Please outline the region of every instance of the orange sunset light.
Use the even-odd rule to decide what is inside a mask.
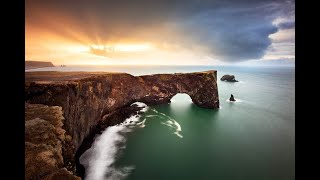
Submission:
[[[25,40],[25,60],[42,61],[50,61],[55,65],[59,65],[63,64],[68,65],[158,65],[195,64],[202,63],[207,64],[208,61],[203,54],[197,53],[203,51],[197,51],[197,47],[186,42],[187,48],[185,48],[175,41],[181,36],[185,36],[185,34],[176,33],[176,29],[171,27],[173,25],[158,23],[145,26],[139,26],[129,23],[121,23],[115,18],[121,18],[121,16],[108,16],[100,15],[90,9],[86,13],[85,11],[75,16],[69,11],[61,11],[62,6],[54,8],[50,5],[45,3],[41,6],[37,3],[30,2],[26,9]],[[177,59],[183,59],[183,61],[177,61]]]

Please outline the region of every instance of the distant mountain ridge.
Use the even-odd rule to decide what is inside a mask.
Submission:
[[[25,61],[25,70],[30,69],[40,68],[47,67],[55,67],[51,62],[47,61]]]

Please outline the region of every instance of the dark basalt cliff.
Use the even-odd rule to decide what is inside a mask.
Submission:
[[[133,76],[125,73],[81,72],[25,72],[25,101],[29,104],[41,104],[49,106],[61,106],[64,118],[64,123],[63,128],[70,137],[73,149],[72,156],[74,156],[75,152],[80,146],[85,138],[88,137],[101,121],[109,121],[110,117],[114,120],[113,114],[135,102],[143,102],[149,105],[169,103],[171,98],[178,93],[185,93],[189,95],[194,103],[199,106],[205,108],[219,108],[219,104],[217,82],[217,74],[215,70],[202,72],[167,74],[160,74],[141,76]],[[74,158],[69,155],[65,158]]]

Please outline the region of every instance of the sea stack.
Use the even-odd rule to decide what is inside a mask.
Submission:
[[[223,81],[234,82],[238,82],[235,78],[235,76],[233,75],[227,75],[229,74],[222,76],[220,80]]]
[[[229,101],[237,101],[233,98],[235,97],[231,94],[231,98],[230,96]]]

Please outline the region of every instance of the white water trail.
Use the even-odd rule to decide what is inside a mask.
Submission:
[[[161,122],[161,124],[165,125],[176,130],[175,131],[173,134],[177,135],[179,138],[183,138],[183,136],[179,133],[183,131],[182,130],[181,126],[177,121],[163,113],[161,113],[154,109],[150,109],[154,112],[160,115],[157,116],[167,119],[169,119],[165,122]]]
[[[124,133],[131,132],[133,127],[144,127],[145,119],[139,123],[140,115],[134,115],[127,119],[122,123],[118,125],[113,126],[106,128],[104,132],[100,135],[96,137],[90,149],[82,154],[79,160],[81,164],[85,167],[85,180],[104,180],[108,179],[117,180],[121,180],[126,178],[134,168],[133,166],[129,166],[120,168],[116,168],[112,165],[115,161],[120,148],[125,148],[124,144],[126,140]],[[135,104],[139,107],[144,107],[139,111],[143,112],[147,111],[148,108],[146,104],[138,102],[131,105]]]
[[[236,101],[231,101],[228,99],[227,98],[226,102],[234,103],[236,103],[245,102],[243,100],[239,99],[237,99],[235,98]]]
[[[134,103],[133,103],[129,106],[136,105],[137,107],[141,107],[143,109],[139,111],[142,112],[146,112],[148,110],[148,106],[144,103],[140,102],[136,102]]]
[[[146,127],[145,126],[146,118],[144,120],[136,124],[138,126],[142,128]]]
[[[180,124],[174,120],[169,120],[165,122],[162,122],[160,123],[174,129],[176,131],[174,132],[172,133],[176,135],[180,138],[184,138],[183,137],[180,133],[182,130]]]

